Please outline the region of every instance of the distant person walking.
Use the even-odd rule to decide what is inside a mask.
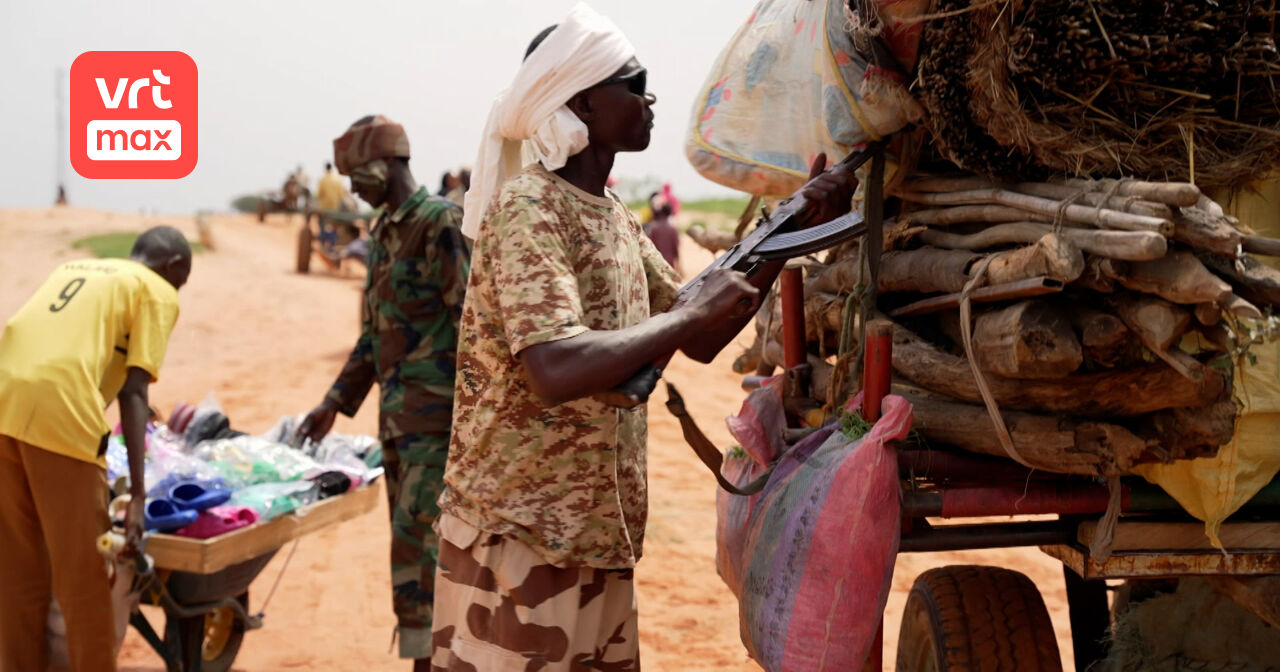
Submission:
[[[664,183],[661,189],[660,194],[670,208],[671,217],[679,214],[680,208],[680,201],[674,194],[670,183]]]
[[[306,186],[305,177],[300,164],[295,171],[288,174],[281,188],[282,197],[281,207],[293,211],[300,210],[306,203],[309,197],[309,192]]]
[[[451,187],[444,196],[449,200],[463,207],[466,192],[470,187],[470,182],[471,172],[469,168],[463,167],[454,175],[454,180]]]
[[[315,199],[317,209],[324,211],[340,211],[348,194],[347,189],[342,179],[333,168],[332,163],[326,163],[324,173],[318,181]]]
[[[129,464],[131,500],[126,515],[126,555],[135,553],[143,532],[145,500],[144,463],[149,385],[157,379],[179,311],[177,290],[185,284],[191,268],[191,250],[184,236],[172,227],[156,227],[139,235],[129,259],[74,260],[59,265],[0,334],[0,540],[0,581],[5,597],[0,612],[0,672],[43,672],[46,668],[46,625],[53,593],[64,615],[70,666],[74,672],[109,672],[116,669],[116,629],[107,567],[96,546],[96,538],[111,528],[104,458],[110,429],[103,409],[117,399]]]
[[[680,234],[671,221],[673,214],[672,205],[660,194],[651,199],[650,205],[653,215],[653,219],[645,229],[646,233],[664,259],[677,273],[683,277],[683,273],[679,258],[679,250]]]
[[[451,192],[455,190],[460,183],[458,177],[451,171],[445,171],[441,176],[441,183],[436,195],[442,198],[446,198]]]

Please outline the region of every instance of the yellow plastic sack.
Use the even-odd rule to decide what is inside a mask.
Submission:
[[[1205,533],[1216,548],[1223,549],[1218,532],[1223,521],[1237,510],[1280,472],[1280,380],[1280,341],[1251,346],[1250,351],[1257,361],[1237,366],[1234,378],[1234,396],[1241,407],[1233,440],[1221,448],[1215,457],[1178,461],[1171,464],[1150,464],[1135,466],[1133,471],[1161,487],[1192,515],[1205,522]]]
[[[1275,175],[1270,177],[1254,181],[1235,189],[1221,189],[1209,194],[1214,201],[1222,205],[1226,213],[1235,217],[1259,235],[1274,238],[1280,238],[1280,175]],[[1258,255],[1258,259],[1275,268],[1280,269],[1280,258]]]

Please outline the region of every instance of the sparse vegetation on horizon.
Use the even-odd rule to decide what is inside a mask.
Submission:
[[[681,201],[681,211],[711,212],[723,214],[736,218],[740,216],[751,198],[745,196],[736,197],[709,198]],[[627,202],[628,207],[636,211],[643,210],[647,205],[646,199],[639,199]]]
[[[128,258],[136,239],[140,232],[117,232],[113,233],[102,234],[80,238],[72,243],[73,249],[87,249],[99,258]],[[206,249],[202,244],[196,241],[189,241],[194,254],[202,252]]]
[[[259,195],[243,195],[232,200],[231,204],[232,208],[238,212],[243,213],[256,214],[259,204],[263,197]]]
[[[682,208],[692,211],[721,213],[732,217],[736,219],[741,215],[750,200],[746,195],[739,197],[713,198],[684,201],[680,204]]]

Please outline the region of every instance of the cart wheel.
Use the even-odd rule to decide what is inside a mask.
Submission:
[[[313,249],[313,235],[308,217],[304,215],[303,225],[299,231],[297,245],[297,252],[296,269],[298,273],[303,274],[308,273]]]
[[[1056,637],[1046,608],[1034,584],[1020,572],[985,566],[948,566],[927,571],[916,579],[905,608],[898,643],[896,668],[899,672],[1062,672]]]
[[[230,670],[243,640],[245,629],[245,623],[237,618],[234,611],[226,606],[205,614],[205,626],[202,650],[202,672],[226,672]],[[247,591],[236,598],[247,611],[248,605],[248,596]]]
[[[182,664],[181,669],[185,672],[229,672],[243,640],[245,624],[235,617],[235,613],[230,608],[222,607],[202,615],[178,619],[178,632]],[[248,596],[246,591],[236,598],[247,610]]]

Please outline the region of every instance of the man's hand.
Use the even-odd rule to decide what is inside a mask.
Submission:
[[[138,554],[144,531],[146,497],[144,492],[139,490],[135,492],[131,490],[131,497],[126,510],[125,522],[126,540],[122,553],[124,557],[132,557]]]
[[[297,429],[295,436],[295,447],[300,446],[304,439],[309,439],[313,442],[319,442],[328,434],[332,427],[339,409],[337,403],[330,399],[326,398],[307,415]]]
[[[751,284],[743,273],[726,269],[717,269],[706,276],[694,296],[688,300],[687,309],[695,312],[699,323],[705,328],[753,314],[758,307],[761,291]]]
[[[801,195],[807,200],[807,206],[801,217],[803,228],[827,222],[850,212],[852,198],[858,184],[854,170],[847,166],[837,165],[826,169],[826,154],[820,153],[811,165],[809,179],[795,195]]]

